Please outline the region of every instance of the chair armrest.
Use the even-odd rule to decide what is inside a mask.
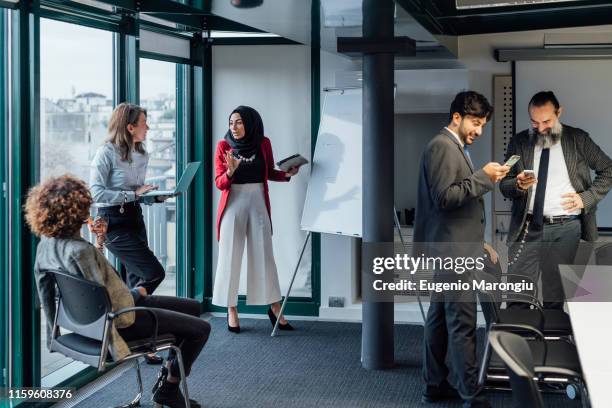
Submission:
[[[545,342],[545,338],[543,333],[539,330],[529,325],[525,324],[507,324],[493,323],[491,327],[491,331],[504,331],[513,333],[520,332],[524,332],[526,331],[531,333],[542,342]]]
[[[538,312],[539,318],[540,316],[539,323],[537,329],[543,332],[545,320],[545,315],[543,309],[538,303],[534,303],[527,300],[519,299],[513,299],[512,302],[517,303],[522,303],[534,306],[533,310]],[[506,301],[509,299],[505,299]]]
[[[154,324],[154,329],[150,339],[150,347],[153,352],[156,347],[157,342],[158,330],[158,319],[156,315],[151,308],[144,307],[138,306],[130,307],[121,309],[115,312],[109,312],[107,316],[109,320],[113,320],[120,315],[130,312],[141,311],[146,312],[150,314],[153,320]]]
[[[532,295],[527,293],[505,292],[503,293],[502,294],[502,300],[506,301],[509,300],[514,301],[517,299],[527,299],[528,302],[533,305],[537,305],[541,306],[539,301],[536,297]]]
[[[546,366],[534,366],[534,372],[537,376],[541,378],[542,376],[549,375],[559,375],[565,377],[575,378],[578,379],[582,379],[582,375],[574,371],[563,368],[558,367]]]
[[[531,326],[524,324],[502,324],[492,323],[490,330],[493,331],[504,331],[514,333],[519,333],[527,331],[534,334],[537,339],[542,342],[544,348],[541,366],[545,366],[546,361],[547,357],[547,343],[545,339],[544,334],[539,330]]]
[[[529,299],[529,301],[533,304],[537,304],[541,306],[539,300],[534,296],[530,294],[526,293],[508,292],[503,292],[502,296],[509,299],[519,299],[524,298]]]

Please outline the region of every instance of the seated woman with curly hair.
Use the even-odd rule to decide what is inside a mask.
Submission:
[[[158,320],[158,334],[173,334],[178,341],[185,364],[185,375],[189,375],[191,367],[207,341],[210,331],[210,324],[199,318],[200,312],[199,304],[196,300],[164,296],[149,296],[143,287],[135,287],[130,291],[115,270],[99,250],[80,236],[80,228],[87,221],[92,200],[89,190],[84,182],[72,176],[65,175],[57,178],[51,178],[30,190],[25,206],[26,220],[35,235],[41,238],[37,251],[34,271],[40,300],[48,322],[47,341],[50,345],[51,323],[54,319],[56,308],[55,299],[56,291],[53,279],[45,270],[60,270],[99,283],[106,288],[114,311],[127,307],[140,306],[152,308]],[[110,352],[115,361],[129,354],[126,341],[141,338],[153,332],[154,322],[150,315],[141,311],[123,314],[115,320],[111,333]],[[175,353],[171,350],[165,367],[161,369],[153,391],[153,402],[171,407],[184,407],[185,403],[179,387],[180,373]],[[200,407],[193,400],[191,407]]]

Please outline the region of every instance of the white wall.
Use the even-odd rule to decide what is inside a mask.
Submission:
[[[612,82],[609,77],[612,70],[612,60],[570,60],[568,61],[557,61],[552,65],[549,61],[520,61],[515,64],[515,76],[517,83],[515,87],[516,103],[516,115],[517,127],[522,128],[529,126],[528,104],[530,99],[536,92],[544,90],[553,90],[563,109],[561,121],[566,124],[583,129],[588,132],[593,141],[608,155],[612,155],[612,138],[610,138],[610,129],[612,129],[612,118],[610,114],[610,104],[612,92]],[[605,228],[612,228],[612,195],[608,195],[597,205],[597,226]]]
[[[271,139],[275,161],[299,152],[306,157],[310,157],[310,103],[310,48],[298,45],[271,45],[267,46],[213,46],[213,150],[227,131],[229,113],[239,105],[248,105],[256,109],[262,116],[266,136]],[[283,295],[288,286],[306,235],[300,229],[300,220],[307,186],[309,169],[307,167],[288,183],[269,182],[272,214],[274,252]],[[311,251],[309,246],[306,251],[292,292],[293,296],[311,296]],[[213,265],[216,265],[218,247],[215,228],[213,232]],[[243,267],[239,294],[246,293],[245,263]],[[213,221],[216,220],[217,209],[220,193],[215,187]]]
[[[421,153],[428,142],[435,135],[448,123],[448,114],[433,113],[435,114],[395,114],[395,132],[394,160],[395,170],[395,197],[394,202],[397,210],[402,212],[402,223],[404,223],[404,209],[416,208],[418,174]]]

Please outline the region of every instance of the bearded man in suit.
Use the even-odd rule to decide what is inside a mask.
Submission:
[[[523,275],[536,284],[541,276],[544,308],[562,310],[565,298],[559,272],[558,264],[573,264],[580,239],[594,242],[597,238],[596,211],[598,202],[604,198],[612,186],[612,161],[590,137],[586,131],[561,123],[559,119],[563,111],[553,91],[542,91],[533,96],[528,106],[531,126],[513,137],[508,145],[507,156],[520,155],[521,159],[511,170],[508,176],[500,184],[501,193],[512,201],[512,213],[507,242],[509,246],[509,273]],[[529,307],[524,303],[511,303],[508,307],[517,308]],[[595,170],[596,178],[591,180],[591,170]]]

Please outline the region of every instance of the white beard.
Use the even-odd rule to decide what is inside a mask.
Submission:
[[[545,148],[549,148],[558,143],[560,140],[562,132],[562,126],[558,120],[555,125],[551,129],[545,133],[541,133],[536,129],[531,126],[527,129],[530,137],[536,137],[536,145]]]

